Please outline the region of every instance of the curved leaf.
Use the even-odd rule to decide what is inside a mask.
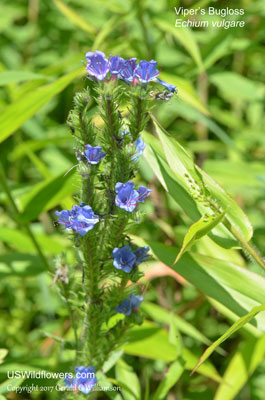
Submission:
[[[84,72],[84,68],[80,68],[72,72],[47,85],[42,86],[36,89],[29,92],[11,104],[6,107],[2,112],[0,118],[0,124],[1,128],[0,137],[0,142],[4,141],[8,137],[16,130],[26,121],[34,115],[39,109],[56,95],[69,85],[74,79]]]
[[[177,263],[180,258],[184,253],[185,252],[191,248],[195,242],[204,236],[208,233],[218,224],[222,221],[225,215],[226,211],[225,211],[217,216],[203,217],[198,221],[191,226],[185,236],[183,242],[182,246],[178,255],[175,261],[174,260],[174,264]]]
[[[60,11],[69,21],[73,23],[84,31],[88,33],[94,37],[97,32],[97,30],[82,17],[67,5],[62,2],[63,1],[57,0],[53,0],[56,6]]]
[[[192,252],[184,254],[173,269],[190,282],[196,287],[208,296],[218,301],[238,316],[241,317],[248,313],[252,308],[265,302],[265,278],[253,272],[232,263],[226,260],[219,260],[215,258],[199,254]],[[159,260],[172,267],[174,261],[178,253],[178,249],[157,242],[147,241],[146,243],[151,249],[153,253]],[[265,314],[259,314],[250,322],[258,329],[265,332]]]
[[[265,311],[265,303],[261,305],[253,308],[249,313],[242,317],[236,322],[217,340],[210,346],[209,346],[200,358],[192,372],[192,374],[196,371],[203,362],[206,361],[216,348],[222,343],[226,340],[234,333],[246,324],[251,320],[259,313],[263,311]]]
[[[195,165],[192,159],[186,151],[177,141],[170,138],[163,132],[157,124],[155,124],[159,138],[163,147],[164,153],[169,165],[176,176],[179,183],[188,190],[189,193],[197,200],[196,202],[198,207],[201,211],[202,215],[206,212],[211,212],[212,208],[227,210],[226,214],[226,218],[238,231],[244,238],[248,242],[252,236],[253,232],[252,226],[244,213],[232,198],[208,175],[205,172]],[[223,245],[226,245],[225,240]]]

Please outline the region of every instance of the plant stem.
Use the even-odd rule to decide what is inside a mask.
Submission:
[[[79,348],[79,341],[77,332],[77,328],[76,321],[74,317],[73,311],[71,305],[69,301],[68,294],[66,287],[66,286],[63,282],[61,286],[63,292],[66,303],[67,308],[70,316],[71,322],[73,328],[75,340],[76,358],[76,362],[77,360],[77,352]]]
[[[252,247],[250,243],[245,240],[242,236],[231,224],[226,217],[223,222],[224,224],[235,237],[241,244],[244,249],[250,254],[260,267],[261,266],[265,271],[265,262],[255,249]]]

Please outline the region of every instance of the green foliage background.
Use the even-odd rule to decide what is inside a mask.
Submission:
[[[100,394],[98,398],[132,399],[231,400],[263,400],[265,389],[265,318],[262,312],[220,346],[193,376],[189,375],[205,348],[224,334],[231,325],[254,307],[265,303],[265,283],[264,272],[247,252],[233,248],[239,244],[219,227],[203,235],[172,269],[173,263],[189,227],[200,218],[195,199],[185,181],[181,181],[181,168],[185,164],[192,177],[196,176],[191,162],[172,138],[176,139],[199,166],[220,184],[246,213],[254,229],[251,245],[259,252],[264,250],[265,173],[264,62],[265,10],[264,1],[241,0],[228,5],[232,8],[244,8],[245,28],[215,29],[176,29],[174,7],[192,8],[213,6],[217,9],[228,7],[225,1],[210,1],[132,0],[10,1],[2,0],[0,8],[0,103],[1,181],[0,236],[1,240],[0,271],[1,282],[0,347],[9,351],[2,350],[0,398],[56,399],[59,392],[23,394],[7,393],[7,370],[43,369],[50,371],[69,371],[73,352],[70,343],[73,336],[66,306],[55,285],[51,286],[54,274],[56,257],[64,250],[73,261],[71,241],[53,226],[55,208],[71,208],[78,183],[73,172],[63,176],[76,162],[73,150],[74,142],[66,122],[75,92],[90,84],[85,75],[81,61],[86,51],[102,50],[107,54],[158,60],[162,78],[177,86],[179,93],[169,103],[159,102],[153,112],[159,123],[171,134],[169,139],[162,131],[158,136],[151,122],[144,137],[148,145],[141,163],[138,181],[154,189],[151,200],[144,204],[142,221],[131,229],[134,239],[149,244],[155,257],[144,267],[150,284],[142,308],[146,318],[144,325],[133,329],[115,368],[112,364],[102,381],[109,385],[115,382],[123,388],[122,394],[108,392]],[[249,239],[253,233],[250,225],[236,205],[231,203],[227,211]],[[22,385],[48,384],[44,381],[26,379]],[[44,262],[31,238],[38,243],[45,258]],[[88,112],[94,115],[97,105],[92,101]],[[204,16],[210,22],[221,17]],[[6,194],[5,181],[11,192]],[[212,193],[218,197],[215,185]]]

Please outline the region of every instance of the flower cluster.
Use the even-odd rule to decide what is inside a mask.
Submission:
[[[85,205],[82,203],[79,205],[73,206],[71,210],[55,211],[55,214],[59,217],[57,221],[59,224],[64,225],[66,230],[73,230],[82,236],[86,235],[88,231],[94,228],[94,225],[99,222],[99,217],[94,213],[92,209],[89,205]]]
[[[126,182],[128,183],[124,183],[118,182],[115,187],[116,196],[115,199],[115,203],[118,207],[127,211],[130,212],[134,211],[136,207],[138,202],[144,202],[145,199],[150,195],[151,191],[151,190],[143,186],[140,186],[138,190],[135,190],[135,186],[133,182],[131,181]]]
[[[68,375],[64,381],[65,385],[72,390],[88,394],[96,384],[95,370],[100,370],[111,351],[122,343],[124,331],[133,324],[141,322],[141,315],[135,313],[143,300],[143,296],[137,293],[136,286],[131,286],[131,282],[135,282],[141,277],[137,267],[149,258],[149,246],[137,247],[129,241],[126,231],[127,225],[139,204],[144,202],[152,191],[144,186],[135,187],[134,179],[138,159],[144,153],[145,145],[141,135],[150,117],[151,101],[150,96],[168,100],[176,91],[176,87],[158,78],[159,72],[156,61],[138,61],[135,57],[127,60],[117,56],[106,58],[104,52],[96,51],[86,53],[87,64],[86,69],[95,85],[93,93],[93,97],[98,107],[99,120],[86,111],[90,93],[88,88],[76,95],[74,102],[75,106],[70,115],[69,122],[71,130],[77,141],[76,153],[78,170],[81,178],[80,203],[69,210],[56,211],[57,221],[67,231],[71,230],[75,231],[74,242],[78,252],[78,261],[83,272],[82,279],[82,294],[86,297],[79,296],[71,301],[73,290],[65,292],[73,309],[72,318],[80,315],[80,307],[85,314],[83,319],[78,319],[74,336],[77,350],[77,365],[74,376]],[[106,336],[105,327],[116,312],[130,317],[108,328]],[[157,93],[150,91],[154,82],[164,86],[165,91]],[[125,121],[120,109],[124,101],[128,103],[129,112]],[[70,274],[67,284],[72,285]],[[84,368],[85,362],[92,366]],[[88,232],[96,226],[94,232]]]
[[[134,266],[137,266],[143,262],[148,259],[149,255],[147,254],[149,250],[148,246],[141,247],[136,250],[137,251],[132,251],[131,247],[127,245],[120,248],[114,248],[114,249],[112,253],[113,260],[114,258],[113,264],[115,268],[122,270],[127,273],[130,273]]]
[[[83,366],[78,366],[80,367],[75,367],[75,376],[67,375],[65,379],[64,380],[65,386],[75,391],[79,390],[85,394],[88,394],[93,388],[97,382],[97,379],[95,375],[95,367],[91,366],[87,368]]]
[[[157,69],[157,62],[153,60],[150,61],[142,60],[138,63],[136,58],[132,58],[128,60],[124,60],[123,58],[116,56],[111,56],[108,60],[104,53],[100,51],[93,52],[87,52],[86,55],[87,64],[86,69],[89,75],[99,80],[103,80],[107,78],[108,73],[110,73],[111,79],[119,79],[126,82],[135,84],[140,83],[146,84],[152,81],[163,85],[165,89],[172,93],[177,92],[175,86],[168,83],[157,78],[159,72]]]

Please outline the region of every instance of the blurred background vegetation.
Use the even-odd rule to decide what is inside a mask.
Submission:
[[[53,226],[54,210],[60,207],[71,207],[77,184],[74,173],[63,176],[76,162],[73,150],[74,142],[66,122],[76,92],[89,85],[81,61],[87,51],[101,50],[108,54],[158,61],[162,79],[177,85],[179,93],[169,103],[159,102],[153,113],[159,121],[187,150],[199,165],[226,189],[247,214],[254,228],[253,245],[261,250],[265,240],[264,217],[265,159],[264,77],[265,4],[263,0],[240,0],[228,5],[233,8],[245,8],[244,16],[227,18],[245,20],[245,28],[215,29],[176,29],[174,7],[227,7],[227,1],[127,0],[28,0],[2,0],[0,8],[0,134],[1,148],[0,237],[1,241],[0,270],[1,284],[0,345],[2,362],[0,369],[2,398],[56,399],[59,392],[23,394],[8,393],[6,389],[6,371],[16,369],[44,369],[48,371],[69,371],[73,352],[66,346],[72,335],[67,309],[55,285],[50,286],[53,279],[55,259],[63,250],[73,259],[70,241]],[[180,274],[166,266],[168,253],[161,257],[147,263],[146,278],[150,283],[143,309],[153,334],[135,343],[133,331],[122,361],[108,370],[108,376],[128,385],[131,390],[125,388],[122,395],[103,393],[100,398],[132,399],[229,400],[264,400],[265,386],[265,364],[264,317],[258,327],[249,324],[221,346],[194,376],[188,375],[206,346],[225,332],[240,312],[203,287],[204,276],[184,276],[191,262],[185,258]],[[144,204],[144,217],[134,228],[132,234],[143,239],[179,247],[191,221],[174,199],[163,189],[146,159],[141,159],[138,181],[153,189],[152,200]],[[265,276],[263,272],[243,252],[223,249],[207,237],[196,243],[195,252],[222,260],[212,263],[216,279],[229,286],[229,275],[219,275],[227,265],[237,265]],[[240,288],[227,289],[233,301],[254,307],[257,303],[255,284],[248,295]],[[37,241],[49,265],[44,262],[32,239]],[[45,381],[27,379],[22,385],[41,384]],[[201,16],[197,19],[219,20],[218,16]],[[97,110],[91,100],[91,116]],[[165,378],[169,365],[172,373]],[[21,384],[24,379],[10,382]],[[153,132],[151,123],[147,130]]]

